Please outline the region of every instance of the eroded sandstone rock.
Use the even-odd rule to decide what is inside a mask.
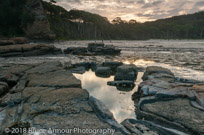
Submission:
[[[165,75],[164,77],[167,75],[171,77],[175,75],[168,69],[160,67],[154,66],[150,66],[152,67],[147,67],[147,68],[142,78],[143,80],[147,80],[149,75],[153,75],[151,74],[156,73],[157,75],[161,75],[161,73]]]
[[[27,75],[28,81],[29,81],[27,86],[30,87],[55,87],[66,88],[70,87],[81,88],[81,84],[80,80],[78,80],[73,76],[71,72],[64,70],[60,70],[55,72],[41,73],[32,73]]]
[[[102,117],[102,114],[97,114],[96,108],[90,105],[90,101],[88,92],[81,88],[81,83],[70,72],[65,70],[59,63],[47,63],[47,70],[46,67],[46,63],[37,65],[33,66],[34,65],[19,68],[17,64],[15,67],[6,67],[3,69],[4,73],[10,73],[12,68],[14,69],[12,73],[16,75],[20,75],[18,80],[16,86],[12,88],[12,92],[6,94],[0,98],[0,134],[6,134],[4,131],[5,128],[28,128],[30,127],[38,129],[43,129],[46,131],[43,135],[47,135],[50,128],[55,129],[70,129],[74,128],[85,129],[109,129],[106,131],[113,131],[106,134],[113,134],[119,135],[124,134],[121,129],[122,125],[118,124],[113,118],[106,120]],[[105,114],[111,111],[104,109]],[[4,85],[6,83],[0,83],[0,84]],[[77,134],[81,134],[80,132]]]
[[[61,49],[55,48],[55,47],[51,45],[39,44],[24,44],[20,45],[14,45],[4,46],[0,46],[0,57],[10,57],[19,56],[23,57],[32,56],[44,55],[51,54],[62,54],[62,53]]]
[[[103,77],[110,77],[110,76],[112,73],[112,71],[110,67],[97,67],[95,72],[97,76],[101,77],[105,76]]]
[[[143,78],[144,80],[139,86],[138,92],[133,94],[133,99],[135,102],[136,110],[136,114],[138,119],[143,119],[147,120],[164,127],[165,128],[176,129],[176,134],[178,134],[177,130],[183,134],[196,134],[200,135],[204,134],[204,112],[203,114],[204,109],[202,105],[204,97],[202,84],[193,80],[189,81],[181,81],[176,78],[170,70],[164,68],[158,67],[148,67],[145,72]]]
[[[137,69],[138,68],[134,65],[123,65],[121,66],[120,66],[117,68],[117,72],[116,72],[114,80],[116,81],[120,81],[127,80],[135,82],[134,81],[136,80],[138,72]]]

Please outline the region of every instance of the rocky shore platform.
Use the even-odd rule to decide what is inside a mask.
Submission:
[[[28,42],[28,40],[26,38],[22,37],[17,37],[15,38],[10,38],[0,39],[0,46],[10,45],[19,44],[27,44]]]
[[[204,135],[204,83],[192,80],[188,80],[175,77],[173,73],[169,70],[164,68],[158,67],[148,67],[145,72],[143,78],[142,76],[143,82],[139,86],[138,90],[132,97],[135,103],[136,109],[136,113],[137,119],[143,120],[143,122],[150,121],[155,124],[149,124],[154,126],[156,124],[158,125],[154,128],[160,128],[162,126],[163,129],[169,130],[163,134],[183,134],[200,135]],[[178,133],[182,131],[184,133]],[[134,124],[135,121],[131,122]]]
[[[23,57],[34,56],[47,55],[51,55],[62,54],[62,53],[61,49],[55,48],[54,46],[43,44],[22,44],[18,45],[14,45],[0,46],[0,57]]]
[[[47,55],[51,55],[62,54],[62,50],[53,46],[53,45],[46,44],[30,43],[29,42],[26,38],[22,37],[17,37],[19,38],[2,39],[0,41],[0,57],[25,57],[34,56]]]
[[[124,132],[128,132],[124,127],[116,122],[111,112],[99,101],[93,97],[89,97],[89,93],[85,90],[81,88],[81,82],[74,77],[70,71],[64,69],[62,65],[58,62],[54,63],[44,63],[36,65],[11,65],[5,66],[0,68],[0,96],[1,94],[0,103],[0,131],[2,135],[8,135],[4,132],[6,128],[12,129],[13,128],[28,128],[30,127],[38,129],[44,129],[48,132],[49,128],[58,129],[70,129],[74,128],[87,129],[108,129],[113,131],[107,134],[123,134]],[[49,134],[46,131],[45,135]],[[91,132],[86,134],[92,134]]]
[[[118,55],[120,54],[121,50],[112,45],[106,45],[106,46],[102,43],[98,44],[94,43],[93,44],[89,44],[88,47],[69,47],[65,49],[56,48],[54,45],[47,44],[33,43],[29,43],[29,42],[26,38],[22,37],[18,37],[16,38],[0,39],[0,57],[26,57],[33,56],[48,55],[52,55],[63,54],[68,55],[87,56],[94,56],[109,55],[113,56]]]
[[[5,129],[10,130],[18,128],[36,128],[36,130],[44,129],[43,135],[53,134],[55,133],[50,133],[50,128],[55,129],[70,129],[74,128],[85,129],[102,129],[107,132],[104,134],[129,135],[177,135],[194,134],[203,135],[204,126],[203,99],[203,84],[189,80],[180,79],[175,77],[172,72],[167,69],[156,67],[148,67],[143,77],[144,81],[140,84],[138,92],[133,95],[133,99],[135,102],[137,119],[127,119],[120,123],[116,121],[113,115],[104,104],[95,98],[90,96],[87,90],[81,89],[81,82],[74,77],[71,70],[58,62],[49,62],[45,63],[28,65],[5,65],[0,68],[0,134],[5,135],[10,135],[11,133],[5,132]],[[120,78],[127,77],[131,79],[135,79],[136,72],[136,68],[131,65],[121,65],[121,63],[103,63],[103,66],[109,67],[111,69],[98,67],[99,73],[110,73],[109,70],[118,66],[116,73],[119,77],[114,79],[121,82]],[[94,133],[88,132],[85,134],[96,134]],[[82,63],[77,66],[87,65]],[[103,134],[103,132],[98,132],[98,134]],[[72,132],[71,134],[76,134]],[[22,134],[27,135],[26,133]]]

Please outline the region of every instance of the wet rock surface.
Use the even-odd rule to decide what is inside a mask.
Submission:
[[[17,37],[15,38],[5,39],[1,39],[0,42],[0,46],[10,45],[19,44],[24,44],[28,43],[27,39],[23,37]]]
[[[137,69],[138,68],[134,65],[121,65],[123,66],[119,66],[117,69],[117,71],[114,78],[115,81],[121,81],[126,80],[135,82],[134,81],[136,80],[138,72]]]
[[[0,85],[1,98],[0,99],[0,131],[2,135],[8,135],[4,131],[5,128],[27,128],[32,127],[38,129],[45,129],[46,132],[43,134],[48,134],[49,128],[58,129],[69,129],[73,128],[88,129],[109,129],[113,132],[107,132],[107,134],[112,134],[112,133],[120,135],[121,134],[131,134],[121,124],[117,123],[112,114],[101,102],[93,98],[89,98],[89,93],[85,90],[81,88],[81,82],[74,77],[69,70],[65,70],[61,64],[57,62],[49,62],[51,63],[46,63],[31,65],[9,65],[2,67],[0,76],[5,76],[5,78],[1,80]],[[15,81],[15,84],[6,83],[11,80]],[[15,75],[15,77],[11,76]]]
[[[111,68],[109,67],[97,67],[95,72],[97,76],[105,76],[110,77],[110,76],[112,72]]]
[[[51,45],[39,44],[22,44],[20,45],[12,45],[4,46],[0,46],[0,57],[17,57],[15,56],[22,57],[34,56],[43,55],[49,55],[58,54],[62,54],[62,53],[61,49],[55,48],[55,47]]]
[[[67,54],[80,55],[84,55],[88,53],[87,48],[83,47],[71,47],[66,49],[65,48],[64,53]]]
[[[77,73],[82,74],[86,72],[86,71],[85,67],[75,67],[77,68],[72,68],[70,71],[73,73]]]
[[[135,102],[136,110],[136,114],[138,119],[143,119],[147,120],[164,127],[188,134],[195,134],[204,135],[204,114],[203,101],[204,97],[203,94],[204,90],[203,87],[203,83],[190,80],[180,81],[181,79],[176,78],[170,70],[159,67],[148,67],[145,72],[143,77],[143,81],[139,86],[138,92],[134,93],[132,97]]]
[[[69,66],[71,69],[66,70],[59,61],[46,63],[27,65],[5,65],[0,68],[0,90],[1,94],[0,103],[0,126],[2,135],[5,128],[20,127],[34,127],[38,129],[44,129],[48,130],[50,127],[58,129],[76,128],[74,127],[93,129],[107,129],[107,128],[115,130],[115,134],[122,134],[143,135],[147,134],[158,135],[169,135],[194,134],[203,135],[204,131],[204,122],[203,91],[204,83],[191,80],[187,80],[175,77],[173,73],[170,70],[159,67],[150,67],[146,69],[144,82],[140,83],[138,92],[132,96],[136,107],[136,115],[138,120],[134,119],[126,119],[120,124],[115,120],[113,115],[106,107],[103,103],[93,97],[89,97],[89,93],[85,90],[81,88],[81,82],[72,75],[72,72],[88,70],[97,65],[104,67],[108,67],[112,71],[117,70],[114,74],[118,72],[127,73],[132,72],[136,75],[138,71],[137,67],[130,65],[122,65],[112,62],[99,64],[90,62],[77,63]],[[134,81],[123,80],[119,81],[108,82],[115,86],[119,89],[125,85],[133,85]]]
[[[81,55],[89,55],[87,56],[91,55],[89,56],[100,55],[119,55],[121,51],[121,49],[119,49],[112,45],[106,45],[103,43],[88,43],[88,47],[70,47],[65,49],[64,52],[66,54]]]

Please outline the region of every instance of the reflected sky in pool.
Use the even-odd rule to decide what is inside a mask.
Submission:
[[[137,79],[135,83],[136,84],[135,88],[131,91],[127,92],[117,90],[117,88],[113,86],[108,86],[107,83],[108,81],[112,81],[114,80],[114,76],[108,77],[110,78],[105,78],[97,77],[93,71],[90,70],[85,73],[81,75],[82,74],[74,74],[77,79],[81,80],[82,84],[82,88],[87,90],[89,92],[90,96],[92,96],[98,99],[104,103],[109,109],[113,114],[115,118],[119,123],[128,118],[135,118],[134,105],[134,103],[131,98],[133,93],[137,91],[138,85],[142,80],[141,79],[143,72],[139,72],[138,75]],[[123,61],[124,64],[135,64],[136,66],[145,68],[148,66],[161,66],[169,69],[177,76],[191,79],[204,80],[204,72],[200,71],[196,71],[191,69],[172,66],[171,66],[167,64],[160,63],[156,63],[153,61],[146,61],[141,59],[139,60],[132,60]]]
[[[79,74],[74,74],[76,78],[81,80],[82,84],[82,88],[87,90],[89,92],[90,96],[93,96],[103,102],[109,109],[113,114],[115,118],[119,123],[128,118],[135,118],[134,105],[134,103],[131,98],[132,94],[136,91],[137,91],[138,85],[141,81],[141,78],[143,74],[142,72],[139,72],[137,79],[135,83],[136,84],[135,88],[131,91],[127,92],[117,90],[117,88],[113,86],[108,86],[107,83],[108,81],[112,81],[114,80],[114,76],[112,76],[108,78],[103,78],[97,77],[93,71],[90,70],[85,73],[81,75]]]

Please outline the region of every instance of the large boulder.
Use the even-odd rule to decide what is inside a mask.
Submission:
[[[133,90],[135,86],[135,83],[132,81],[111,81],[107,82],[107,85],[114,86],[116,86],[117,90],[121,91],[128,92]]]
[[[130,81],[110,81],[106,83],[111,86],[115,86],[128,87],[134,87],[135,86],[134,82]]]
[[[111,75],[112,71],[110,67],[97,67],[95,72],[97,76],[101,77],[99,76],[105,76],[109,77]]]
[[[72,68],[70,71],[73,73],[84,74],[86,71],[87,70],[83,67],[75,67],[77,68]]]
[[[147,77],[153,74],[155,74],[159,76],[161,74],[164,76],[170,75],[168,76],[171,77],[175,75],[168,69],[161,67],[154,66],[150,66],[149,68],[148,66],[142,78],[143,80],[147,80],[149,78]]]
[[[130,64],[128,65],[124,65],[120,66],[117,68],[117,72],[125,73],[134,72],[135,72],[136,75],[138,71],[137,72],[137,68],[134,64]]]
[[[117,81],[127,80],[135,82],[134,81],[136,80],[138,72],[137,69],[138,68],[134,65],[121,65],[123,66],[119,66],[117,69],[117,72],[116,72],[114,80]]]
[[[105,45],[103,44],[105,43],[89,43],[88,45],[88,49],[87,47],[88,51],[93,52],[102,52],[102,47],[103,49]]]
[[[92,64],[93,63],[86,62],[82,62],[80,63],[72,64],[72,67],[76,68],[79,67],[83,67],[87,70],[89,70],[91,68]]]
[[[87,48],[83,47],[70,47],[66,49],[65,48],[64,53],[67,54],[79,55],[83,55],[87,54]]]
[[[118,72],[120,73],[117,72],[115,75],[114,80],[116,81],[120,81],[127,80],[135,82],[133,81],[135,81],[137,76],[136,76],[135,72],[129,72],[125,74],[126,73],[122,73]]]
[[[102,66],[103,65],[105,67],[110,67],[114,72],[117,68],[118,67],[122,65],[124,64],[121,62],[103,62]]]
[[[108,55],[116,55],[120,54],[121,50],[122,49],[119,49],[116,47],[112,45],[107,45],[103,48],[102,49],[103,54]]]

